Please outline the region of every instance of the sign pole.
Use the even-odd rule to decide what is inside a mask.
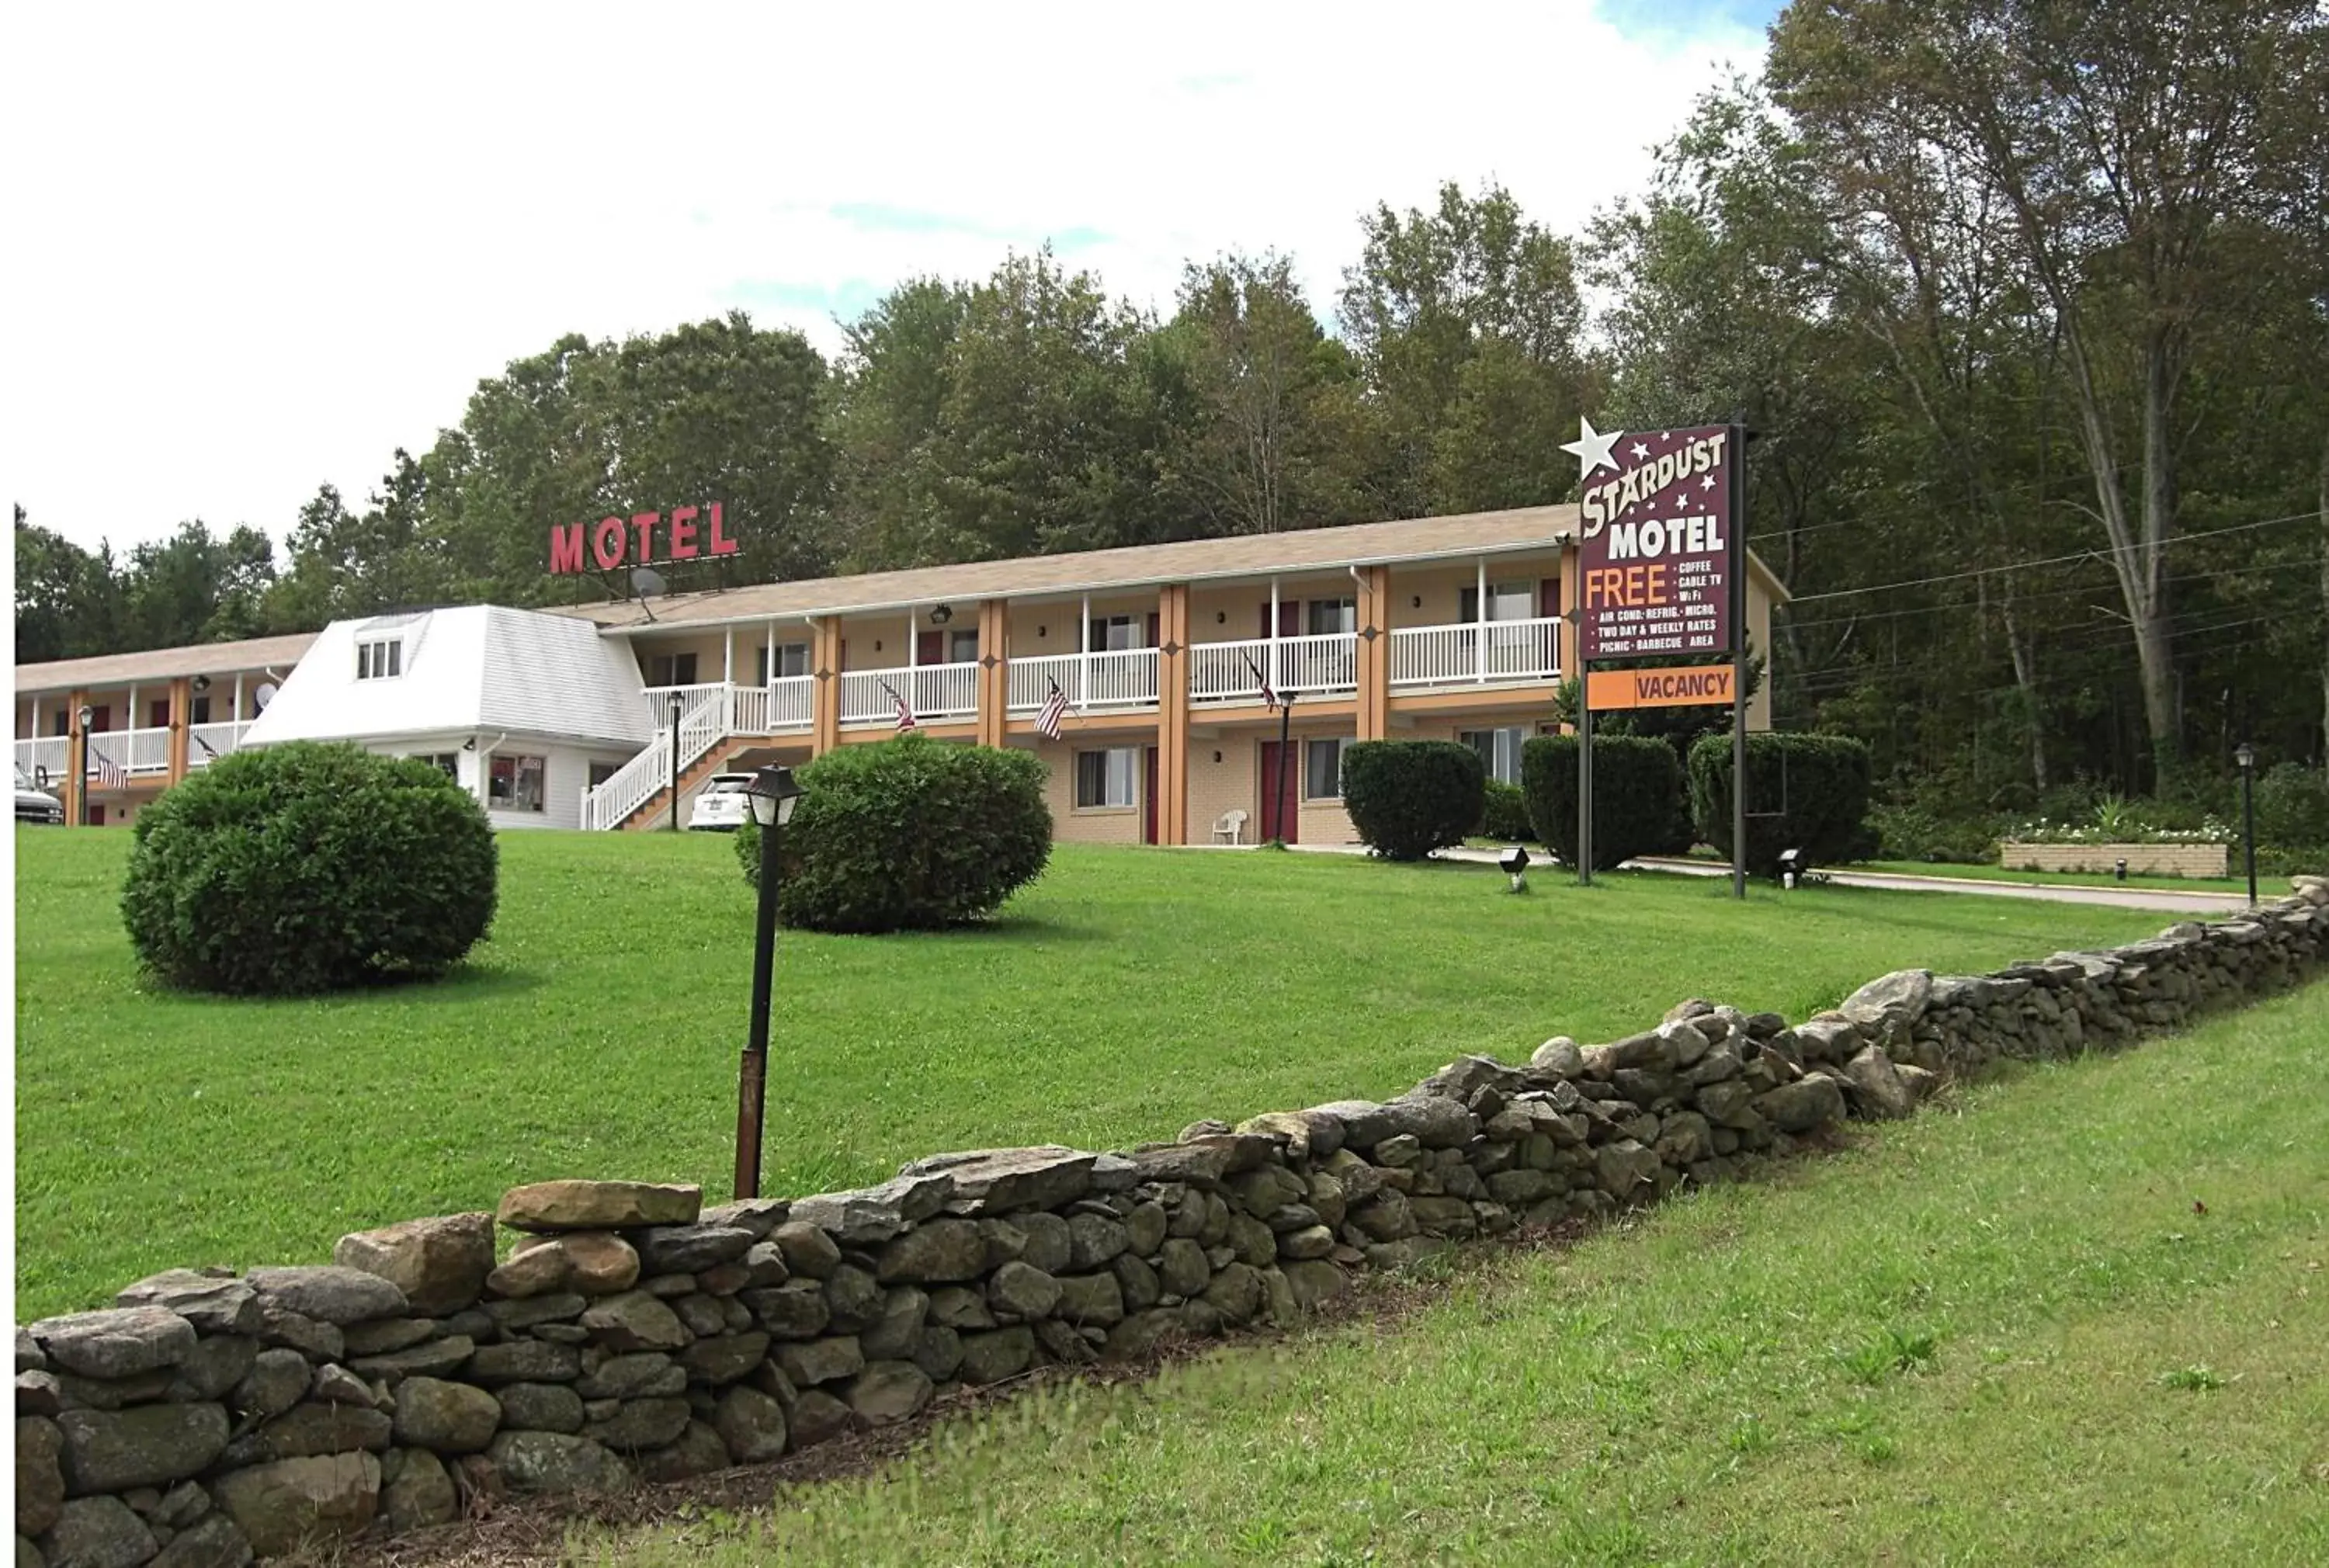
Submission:
[[[1743,413],[1734,413],[1726,437],[1729,447],[1726,479],[1729,495],[1730,551],[1728,592],[1732,643],[1733,775],[1732,802],[1732,879],[1734,898],[1746,897],[1746,802],[1748,781],[1746,691],[1747,671],[1746,571],[1748,523],[1744,479],[1746,433]]]
[[[1580,659],[1578,719],[1579,754],[1579,850],[1577,874],[1580,885],[1591,886],[1593,859],[1590,678],[1590,664]]]

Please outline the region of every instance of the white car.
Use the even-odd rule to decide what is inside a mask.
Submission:
[[[37,785],[19,765],[15,769],[15,820],[20,823],[61,824],[64,822],[64,806],[59,799]]]
[[[688,822],[691,831],[735,831],[750,819],[750,803],[745,792],[755,777],[750,774],[715,774],[694,800]]]

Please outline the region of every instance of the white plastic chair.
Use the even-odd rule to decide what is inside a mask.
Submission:
[[[1238,844],[1241,842],[1242,827],[1248,819],[1248,813],[1241,810],[1231,810],[1217,820],[1212,829],[1215,843]]]

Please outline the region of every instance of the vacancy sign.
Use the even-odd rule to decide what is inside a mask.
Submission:
[[[1589,706],[1596,712],[1644,708],[1730,704],[1734,698],[1736,672],[1731,664],[1589,671],[1587,676]]]
[[[1732,537],[1730,429],[1721,426],[1660,431],[1600,433],[1584,420],[1581,440],[1565,445],[1586,466],[1580,497],[1580,659],[1589,662],[1651,656],[1733,653],[1736,647],[1730,608],[1733,572],[1743,559]]]

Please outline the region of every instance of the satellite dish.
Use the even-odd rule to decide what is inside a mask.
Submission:
[[[257,708],[262,712],[268,708],[278,693],[278,688],[272,682],[262,682],[255,689],[254,697]]]
[[[633,568],[629,575],[630,587],[635,596],[642,597],[664,594],[666,590],[666,582],[661,574],[650,568],[641,567]]]

